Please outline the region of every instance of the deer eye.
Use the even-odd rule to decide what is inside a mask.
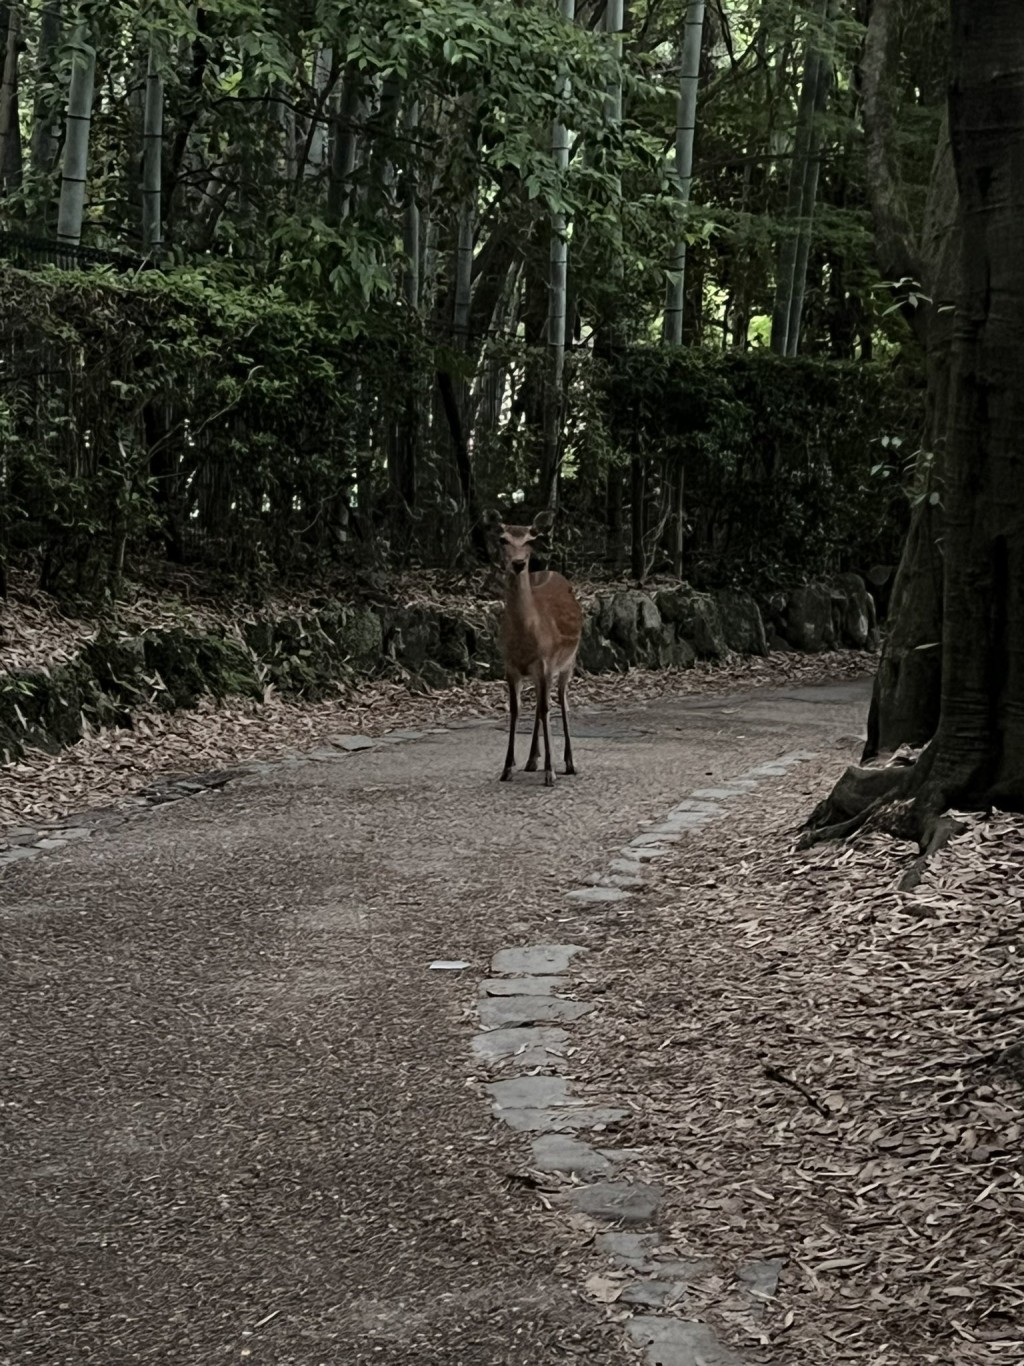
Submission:
[[[501,534],[499,538],[500,542],[505,545],[511,544],[509,536],[505,534]]]

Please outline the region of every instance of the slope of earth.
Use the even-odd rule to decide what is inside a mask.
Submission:
[[[179,1366],[233,1359],[275,1366],[381,1362],[388,1366],[549,1366],[568,1360],[611,1366],[626,1355],[617,1331],[580,1290],[603,1263],[590,1237],[546,1212],[526,1174],[522,1139],[496,1127],[477,1084],[485,1074],[468,1047],[477,989],[494,951],[510,943],[557,939],[601,948],[615,924],[564,893],[682,795],[788,751],[830,748],[860,730],[869,687],[858,682],[653,700],[645,706],[621,705],[581,720],[576,746],[581,775],[545,790],[537,774],[494,781],[504,747],[502,720],[318,763],[292,759],[190,800],[180,801],[0,874],[4,1032],[0,1035],[3,1264],[1,1363],[158,1362]],[[669,962],[653,940],[621,951],[645,955],[656,976]],[[466,960],[463,975],[430,971],[436,958]],[[630,1090],[649,1077],[639,1057]],[[711,953],[696,926],[693,953]]]
[[[607,1008],[581,1040],[580,1069],[611,1104],[633,1103],[638,1116],[618,1140],[644,1150],[645,1166],[667,1189],[661,1220],[668,1255],[714,1259],[675,1312],[707,1320],[749,1362],[796,1366],[925,1366],[932,1363],[984,1366],[1024,1358],[1020,1245],[1024,1236],[1024,1173],[1021,1168],[1024,1091],[1021,931],[1024,894],[1024,819],[1003,815],[968,819],[970,829],[935,858],[915,892],[895,890],[915,850],[878,835],[801,854],[789,849],[793,830],[834,780],[837,765],[829,761],[770,804],[736,803],[726,839],[718,826],[691,838],[663,863],[647,896],[604,911],[605,948],[590,969],[607,976]],[[763,1258],[782,1272],[753,1313],[736,1272],[752,1258]],[[614,1302],[631,1278],[624,1275],[603,1297]]]

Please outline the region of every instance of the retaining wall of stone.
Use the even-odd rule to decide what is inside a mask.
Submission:
[[[263,697],[269,684],[282,694],[310,698],[326,696],[339,681],[389,672],[403,674],[413,688],[441,688],[465,677],[498,677],[501,673],[497,642],[498,607],[473,600],[457,607],[352,605],[331,601],[300,617],[248,621],[214,634],[175,628],[129,636],[106,632],[84,646],[72,662],[47,669],[0,672],[0,752],[12,758],[27,744],[56,750],[81,738],[92,727],[130,725],[132,712],[147,704],[169,710],[193,707],[203,695]],[[630,588],[608,589],[587,603],[579,663],[586,672],[624,671],[630,668],[691,667],[696,659],[718,659],[731,652],[755,656],[779,649],[815,652],[835,648],[874,649],[878,633],[873,599],[858,576],[849,574],[828,583],[805,585],[760,601],[740,589],[701,594],[683,584],[646,591]]]

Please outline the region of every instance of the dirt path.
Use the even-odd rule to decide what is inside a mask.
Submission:
[[[545,790],[536,774],[496,783],[503,750],[500,721],[318,762],[293,761],[0,872],[4,993],[0,1363],[253,1363],[277,1366],[382,1362],[400,1366],[540,1366],[572,1359],[600,1366],[626,1360],[621,1331],[579,1294],[585,1278],[608,1265],[590,1239],[546,1212],[522,1177],[529,1151],[521,1138],[495,1125],[475,1080],[484,1076],[469,1054],[478,986],[496,949],[552,939],[602,948],[606,910],[568,902],[565,894],[683,796],[795,749],[852,753],[866,713],[867,681],[726,697],[661,699],[643,708],[581,716],[576,747],[581,776]],[[800,770],[741,803],[754,813]],[[466,959],[464,973],[430,972],[436,958]]]

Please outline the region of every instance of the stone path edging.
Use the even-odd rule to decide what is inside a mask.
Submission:
[[[655,1223],[664,1190],[656,1184],[629,1178],[628,1165],[639,1153],[602,1142],[597,1136],[629,1116],[629,1109],[573,1097],[561,1069],[570,1034],[560,1025],[574,1026],[596,1006],[560,995],[569,985],[574,962],[588,950],[578,944],[539,944],[501,949],[492,958],[489,977],[480,983],[478,1013],[482,1030],[470,1042],[477,1059],[512,1071],[484,1084],[496,1120],[531,1137],[531,1165],[538,1171],[575,1177],[582,1183],[568,1189],[564,1205],[594,1222],[597,1245],[619,1269],[634,1272],[635,1279],[625,1281],[614,1303],[637,1306],[624,1324],[628,1338],[644,1351],[645,1366],[744,1366],[744,1362],[702,1321],[683,1317],[689,1281],[715,1268],[714,1258],[681,1259],[665,1252]],[[624,902],[644,888],[647,865],[668,855],[684,835],[724,816],[724,803],[752,794],[764,780],[786,776],[794,766],[819,756],[809,751],[794,751],[753,768],[721,786],[698,789],[672,809],[661,822],[635,837],[609,862],[608,871],[587,876],[584,885],[565,894],[574,902],[595,904]],[[761,1301],[775,1293],[783,1259],[751,1261],[734,1272],[738,1293]]]

